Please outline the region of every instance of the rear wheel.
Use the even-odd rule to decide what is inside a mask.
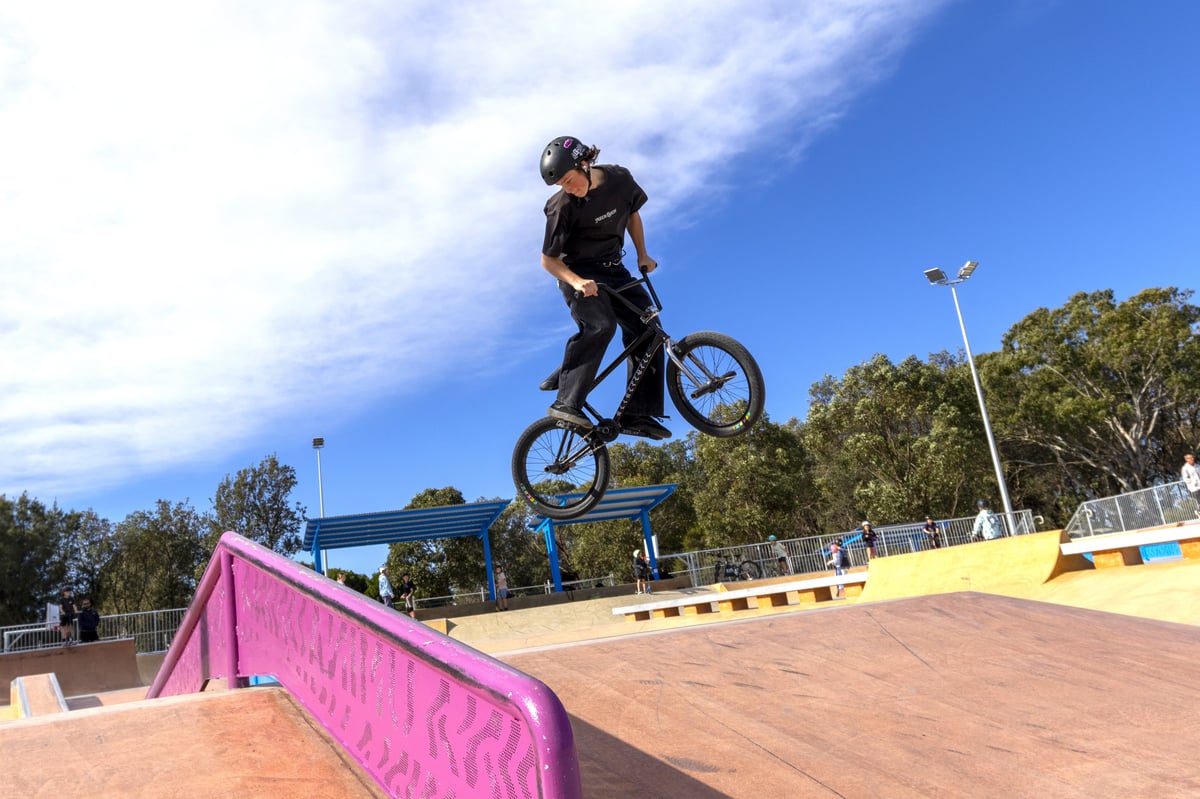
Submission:
[[[606,444],[595,434],[585,433],[549,417],[534,422],[520,436],[514,449],[512,461],[512,474],[518,493],[537,513],[556,520],[572,519],[582,515],[595,506],[604,495],[609,480],[609,460]]]
[[[674,345],[666,370],[667,387],[673,403],[683,417],[699,431],[717,437],[731,437],[745,432],[761,417],[765,402],[765,383],[760,369],[749,351],[734,339],[721,333],[703,331],[688,335]]]

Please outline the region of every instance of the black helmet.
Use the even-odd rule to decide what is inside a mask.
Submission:
[[[577,137],[563,136],[553,140],[546,145],[541,156],[540,169],[542,177],[547,185],[555,185],[570,171],[579,167],[580,161],[586,158],[591,148],[583,144]]]
[[[979,499],[977,502],[977,507],[981,509],[985,509],[989,507],[989,502],[985,499]]]

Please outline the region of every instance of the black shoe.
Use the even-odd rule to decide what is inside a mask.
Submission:
[[[543,391],[557,391],[559,387],[559,378],[561,367],[552,373],[539,384],[539,389]]]
[[[560,401],[555,401],[548,409],[547,413],[552,418],[569,423],[579,428],[586,430],[590,430],[593,426],[591,421],[578,409]]]
[[[672,433],[652,416],[644,415],[624,415],[620,421],[620,426],[623,433],[647,437],[656,440],[663,440],[671,437]]]

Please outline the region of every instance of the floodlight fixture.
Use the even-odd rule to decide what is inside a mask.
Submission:
[[[925,269],[924,274],[931,284],[950,286],[963,338],[966,357],[974,382],[986,435],[990,450],[999,490],[1007,522],[1012,523],[1012,506],[1005,481],[1003,469],[988,415],[981,382],[976,368],[955,286],[968,279],[978,267],[978,262],[968,260],[958,271],[956,279],[950,280],[940,268]]]
[[[314,449],[319,449],[323,448],[324,444],[324,439],[321,437],[316,437],[312,439],[312,445]]]

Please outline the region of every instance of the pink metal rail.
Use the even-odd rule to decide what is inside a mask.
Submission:
[[[224,533],[148,697],[200,692],[209,679],[223,678],[237,688],[251,675],[273,675],[390,794],[395,796],[575,799],[583,795],[570,721],[559,700],[543,683],[236,534]]]

